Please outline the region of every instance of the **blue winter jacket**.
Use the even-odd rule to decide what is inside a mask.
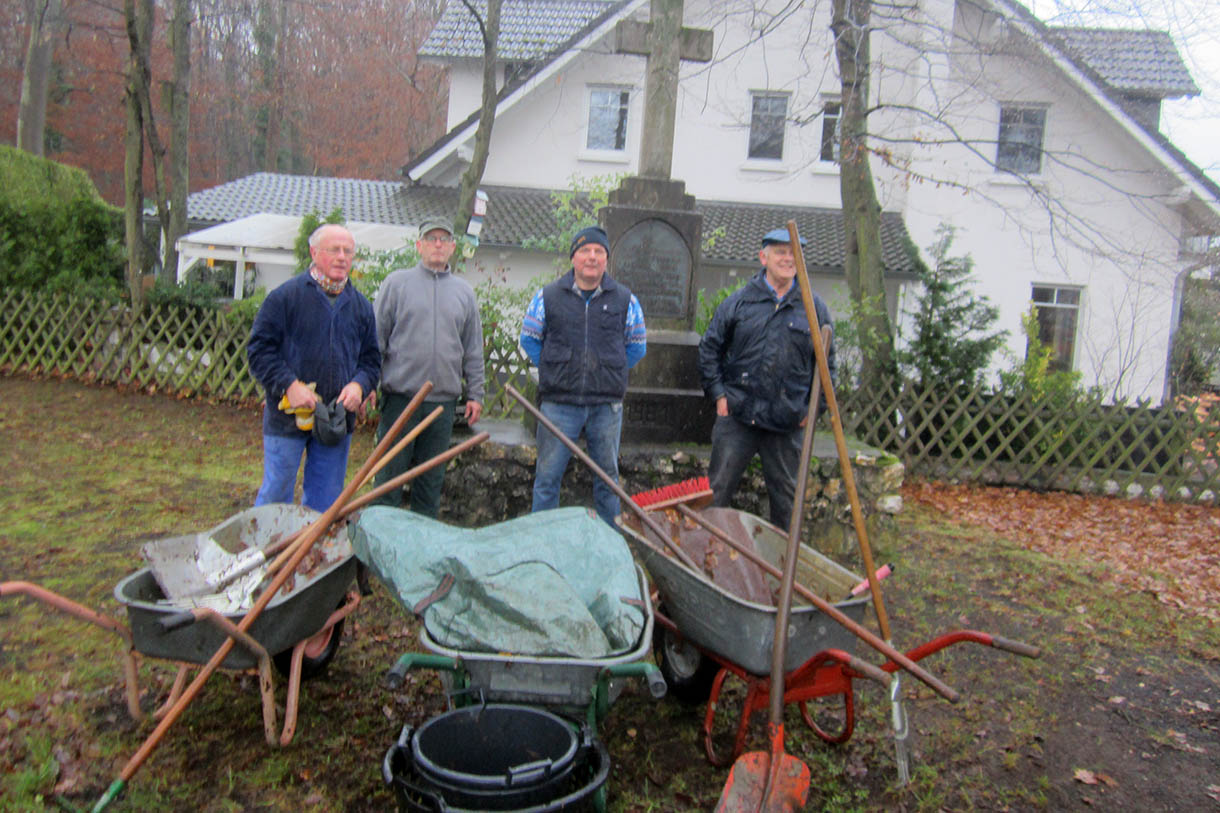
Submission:
[[[810,328],[796,283],[777,303],[774,291],[764,279],[765,271],[759,271],[747,284],[727,298],[717,309],[699,345],[699,367],[702,386],[710,399],[726,396],[730,415],[745,424],[770,431],[789,432],[797,428],[806,415],[811,385],[816,368]],[[830,312],[824,302],[815,295],[814,304],[819,325],[832,325]],[[836,369],[833,336],[826,354],[832,377]]]
[[[373,308],[365,296],[348,283],[333,303],[308,273],[301,273],[271,291],[256,315],[247,347],[247,354],[252,372],[267,393],[262,427],[265,434],[291,436],[299,433],[293,415],[280,411],[277,405],[290,384],[298,379],[305,383],[316,382],[319,397],[330,404],[350,381],[359,382],[366,396],[376,388],[380,376],[381,357],[378,347]],[[355,416],[348,414],[348,432],[353,428]]]

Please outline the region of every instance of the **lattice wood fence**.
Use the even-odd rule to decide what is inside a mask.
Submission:
[[[216,311],[167,306],[153,307],[135,316],[128,309],[89,298],[47,295],[25,291],[10,291],[0,295],[0,370],[27,372],[139,387],[144,390],[241,402],[262,400],[262,391],[249,369],[245,351],[250,326]],[[527,377],[528,359],[512,342],[489,340],[486,360],[488,377],[485,410],[490,417],[519,417],[524,410],[502,389],[506,383],[529,395],[533,386]]]
[[[909,471],[922,476],[1086,492],[1131,493],[1135,491],[1176,500],[1215,501],[1220,493],[1220,408],[1206,411],[1082,400],[1064,405],[1049,397],[999,395],[979,388],[967,393],[921,390],[909,382],[898,385],[875,385],[839,394],[847,432],[902,459]],[[247,325],[226,319],[220,312],[161,306],[135,316],[123,307],[81,297],[55,296],[12,290],[0,294],[0,370],[62,376],[135,386],[145,390],[233,401],[258,401],[263,396],[246,362]],[[509,383],[528,395],[533,391],[526,357],[515,345],[515,336],[488,336],[486,414],[490,417],[521,417],[521,407],[503,391]]]
[[[137,316],[125,307],[89,298],[43,294],[13,290],[0,295],[0,369],[71,377],[139,387],[148,390],[237,401],[261,398],[261,393],[249,370],[245,354],[248,326],[229,321],[218,311],[153,305]]]
[[[928,391],[906,381],[899,386],[884,384],[864,387],[842,396],[845,429],[851,434],[902,459],[908,470],[927,477],[1093,493],[1144,494],[1178,500],[1215,502],[1220,491],[1220,415],[1176,407],[1170,403],[1154,408],[1146,402],[1105,404],[1095,399],[1081,399],[1065,404],[1053,396],[1015,395],[985,391],[980,386],[969,392]]]

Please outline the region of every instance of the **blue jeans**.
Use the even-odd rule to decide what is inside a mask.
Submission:
[[[708,474],[715,506],[728,506],[751,459],[757,454],[761,459],[763,473],[768,495],[770,523],[783,530],[788,531],[791,517],[803,430],[798,428],[788,433],[774,432],[755,428],[737,420],[731,416],[717,416],[712,433],[712,448]]]
[[[588,454],[592,460],[617,482],[618,478],[618,458],[623,412],[621,402],[582,406],[543,401],[540,406],[541,413],[575,443],[584,432]],[[540,422],[537,428],[537,460],[533,490],[532,512],[558,507],[561,482],[573,453]],[[613,527],[620,510],[619,499],[609,486],[595,476],[593,486],[594,506],[599,516]]]
[[[272,503],[292,503],[297,475],[303,454],[305,459],[302,505],[324,513],[339,496],[344,486],[351,435],[347,434],[341,442],[332,446],[323,445],[310,433],[301,433],[295,436],[264,435],[264,472],[263,481],[255,501],[256,506]]]

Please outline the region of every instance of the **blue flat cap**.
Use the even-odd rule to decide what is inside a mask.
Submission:
[[[787,244],[791,242],[789,232],[786,227],[774,229],[766,233],[762,238],[761,245],[764,247],[771,244]],[[798,236],[799,241],[802,246],[807,245],[807,239]]]

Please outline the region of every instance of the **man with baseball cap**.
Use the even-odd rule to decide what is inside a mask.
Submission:
[[[378,343],[382,354],[382,397],[378,439],[385,434],[425,382],[432,381],[434,390],[403,429],[404,435],[439,405],[445,410],[405,449],[394,457],[379,473],[375,483],[381,484],[448,449],[458,401],[465,391],[464,418],[472,426],[481,417],[484,386],[483,334],[477,300],[471,284],[453,274],[448,263],[456,247],[451,223],[443,219],[427,219],[421,224],[416,247],[421,261],[413,268],[396,270],[387,276],[375,299]],[[443,464],[420,476],[410,484],[410,510],[434,518],[438,514],[444,475]],[[401,490],[382,496],[380,503],[399,507],[403,494]]]
[[[729,506],[746,466],[756,454],[760,457],[768,495],[771,523],[784,530],[789,526],[800,454],[801,433],[816,367],[811,333],[795,278],[796,266],[788,229],[778,228],[763,235],[759,257],[762,269],[718,307],[699,345],[699,369],[704,392],[715,401],[717,417],[713,429],[709,476],[715,506]],[[821,297],[813,296],[817,319],[822,326],[832,324],[830,312]],[[826,353],[832,375],[836,369],[833,336]]]
[[[623,398],[626,392],[628,372],[646,354],[646,331],[641,307],[629,289],[606,274],[609,245],[607,233],[596,225],[579,230],[570,243],[571,270],[539,291],[532,299],[524,317],[520,344],[538,370],[540,411],[575,442],[584,433],[588,452],[594,462],[617,481]],[[532,508],[533,512],[558,507],[561,483],[572,453],[540,423],[537,429],[537,455]],[[620,509],[618,497],[599,479],[593,480],[594,505],[600,517],[613,526]]]

